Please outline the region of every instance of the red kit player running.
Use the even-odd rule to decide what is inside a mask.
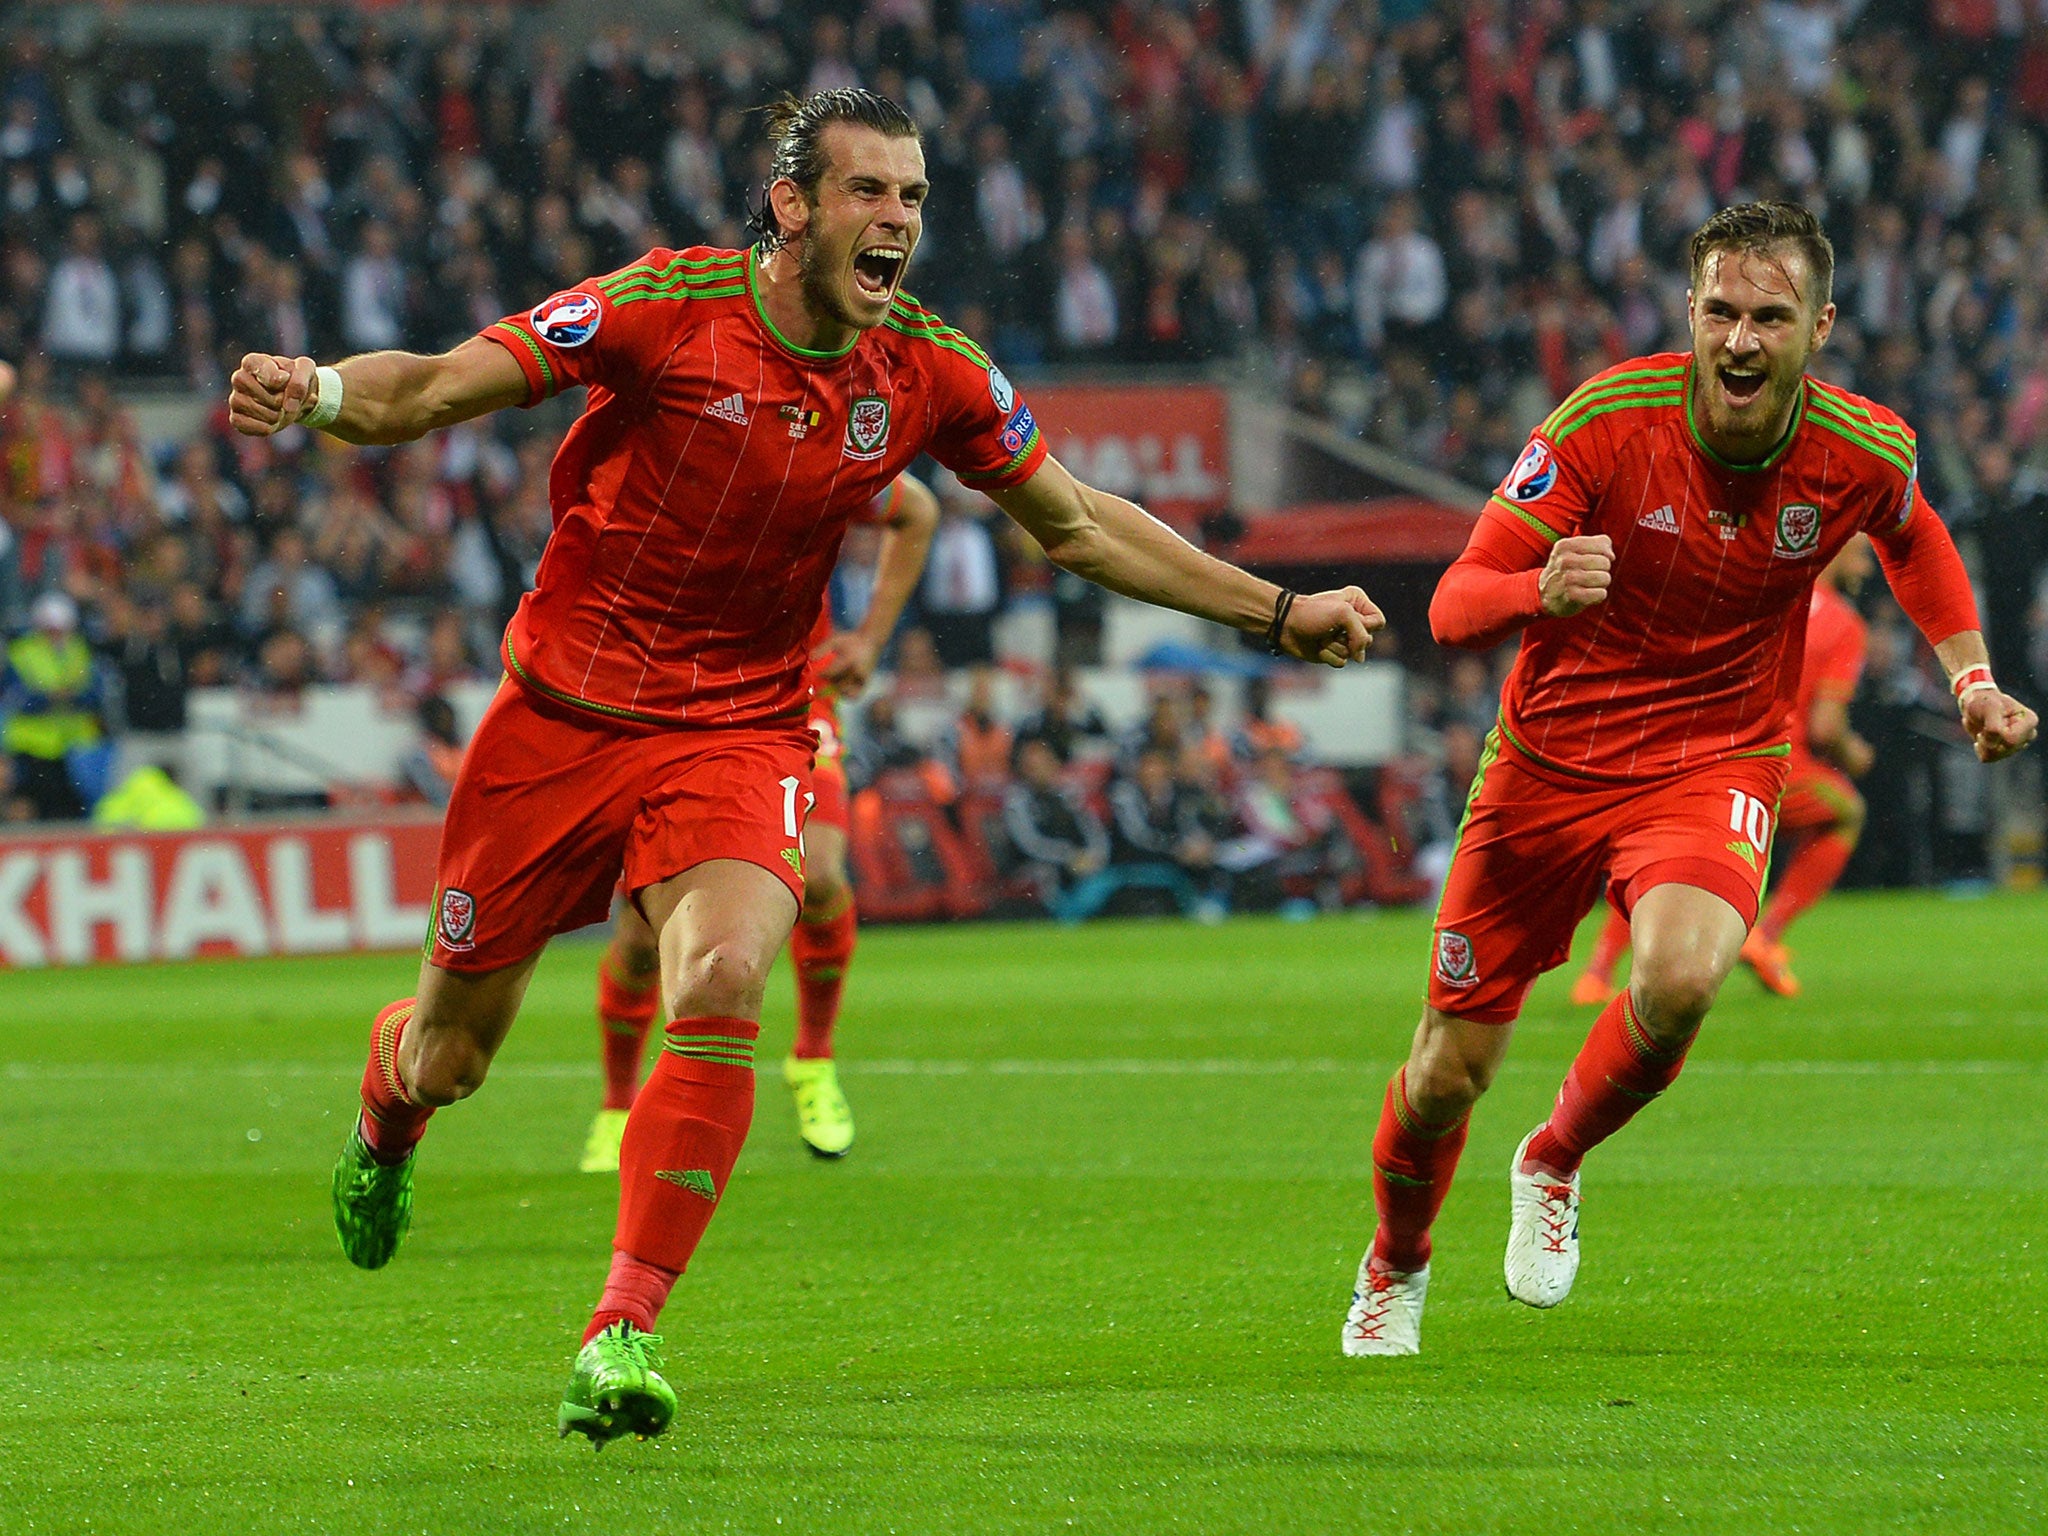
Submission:
[[[1946,664],[1980,759],[2001,759],[2034,739],[2038,718],[1993,685],[1969,585],[1948,533],[1917,490],[1913,433],[1884,408],[1804,375],[1832,325],[1832,251],[1816,219],[1796,205],[1760,202],[1721,211],[1693,237],[1689,313],[1694,350],[1627,361],[1581,386],[1535,433],[1432,600],[1431,624],[1440,643],[1489,648],[1519,628],[1524,638],[1466,809],[1437,917],[1429,1000],[1406,1063],[1389,1084],[1372,1152],[1378,1224],[1341,1337],[1346,1355],[1416,1353],[1429,1274],[1430,1232],[1466,1137],[1469,1111],[1498,1068],[1529,985],[1566,958],[1572,933],[1611,876],[1636,949],[1630,987],[1600,1013],[1546,1120],[1515,1150],[1505,1276],[1511,1295],[1538,1308],[1562,1301],[1577,1270],[1580,1160],[1671,1083],[1754,918],[1784,767],[1815,574],[1860,530],[1871,533],[1895,594]]]
[[[654,1322],[719,1203],[752,1118],[754,1045],[765,978],[803,903],[801,832],[816,740],[806,728],[809,643],[847,522],[924,452],[997,501],[1062,567],[1120,592],[1256,633],[1287,654],[1339,666],[1362,655],[1381,616],[1357,588],[1299,597],[1201,553],[1131,503],[1079,484],[1048,455],[1032,413],[979,347],[898,291],[920,236],[927,180],[917,126],[894,102],[855,88],[786,101],[771,113],[772,161],[753,250],[667,250],[562,292],[437,358],[381,352],[318,368],[311,359],[250,354],[231,381],[230,419],[252,436],[304,422],[352,443],[389,444],[582,384],[588,399],[552,467],[553,537],[502,644],[507,675],[467,751],[445,815],[434,920],[416,997],[393,1002],[374,1021],[360,1117],[334,1172],[336,1226],[350,1261],[370,1269],[388,1262],[409,1223],[414,1148],[434,1111],[479,1088],[550,936],[603,919],[619,877],[658,937],[666,1027],[660,1057],[634,1105],[621,1150],[621,1200],[610,1273],[558,1413],[558,1426],[598,1441],[664,1430],[676,1403],[651,1353]]]
[[[838,1082],[832,1037],[857,932],[855,896],[848,874],[848,796],[838,710],[838,699],[855,697],[864,688],[919,578],[939,516],[938,500],[922,482],[907,474],[898,477],[869,510],[883,530],[868,608],[855,630],[834,634],[827,605],[812,638],[814,684],[808,726],[816,741],[812,781],[817,800],[803,823],[804,904],[789,941],[797,989],[797,1035],[782,1070],[795,1099],[800,1137],[817,1157],[845,1156],[853,1140],[852,1114]],[[616,1172],[625,1124],[639,1084],[641,1057],[658,1002],[659,956],[654,933],[629,902],[620,911],[599,968],[598,1003],[605,1081],[604,1102],[593,1121],[579,1166],[585,1172]]]
[[[1798,693],[1791,716],[1791,748],[1772,861],[1777,873],[1765,911],[1745,941],[1739,956],[1769,991],[1791,998],[1801,991],[1781,936],[1792,921],[1831,889],[1852,856],[1864,822],[1865,806],[1851,780],[1866,772],[1873,757],[1869,744],[1849,726],[1848,708],[1863,670],[1867,628],[1850,599],[1874,568],[1868,539],[1854,537],[1822,572],[1813,590]],[[1587,968],[1575,981],[1569,998],[1574,1004],[1600,1006],[1613,999],[1612,970],[1629,944],[1629,921],[1611,906]],[[1789,837],[1797,844],[1788,856],[1783,842]]]

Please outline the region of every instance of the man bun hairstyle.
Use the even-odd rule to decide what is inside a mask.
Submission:
[[[824,127],[840,121],[870,128],[890,137],[920,138],[918,126],[903,107],[891,99],[863,88],[848,87],[823,90],[801,98],[787,92],[777,101],[761,109],[774,154],[758,205],[749,210],[748,227],[763,250],[771,252],[785,245],[790,235],[780,227],[768,193],[776,182],[787,178],[814,204],[830,160],[820,142]]]
[[[1697,231],[1690,241],[1690,272],[1693,289],[1698,289],[1707,257],[1720,250],[1771,256],[1789,247],[1803,254],[1818,287],[1813,309],[1820,310],[1830,303],[1835,262],[1833,247],[1817,217],[1804,206],[1787,201],[1763,200],[1726,207],[1712,216]]]

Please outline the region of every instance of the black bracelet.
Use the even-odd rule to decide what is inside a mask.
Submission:
[[[1284,654],[1282,643],[1285,621],[1297,595],[1293,590],[1282,587],[1276,594],[1273,617],[1266,634],[1266,647],[1270,654],[1277,656]]]

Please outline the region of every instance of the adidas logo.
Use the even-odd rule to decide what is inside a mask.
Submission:
[[[725,398],[711,404],[706,408],[707,415],[738,424],[746,424],[749,419],[743,395],[738,391]]]
[[[655,1172],[655,1178],[668,1182],[708,1200],[716,1201],[717,1195],[714,1180],[709,1171],[700,1169],[676,1170],[663,1169]]]
[[[1679,522],[1672,505],[1666,504],[1642,515],[1638,521],[1640,526],[1656,531],[1674,534],[1679,532]]]

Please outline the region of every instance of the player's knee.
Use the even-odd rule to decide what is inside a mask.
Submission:
[[[1851,793],[1844,802],[1837,820],[1835,831],[1852,845],[1859,839],[1867,818],[1867,805],[1860,793]]]
[[[464,1031],[441,1030],[417,1039],[410,1029],[402,1042],[401,1068],[408,1096],[417,1103],[440,1107],[457,1102],[475,1093],[487,1076],[490,1058]]]
[[[843,865],[831,866],[821,863],[807,868],[803,901],[803,916],[816,920],[835,916],[851,901],[853,894]]]
[[[763,955],[757,948],[735,941],[713,941],[691,950],[682,957],[664,989],[670,1019],[711,1016],[749,1018],[757,1016],[774,952]]]
[[[1448,1030],[1425,1027],[1419,1033],[1405,1073],[1404,1085],[1412,1106],[1425,1118],[1434,1121],[1452,1118],[1476,1102],[1489,1088],[1499,1065],[1499,1054],[1484,1038],[1464,1038]]]
[[[1653,957],[1639,955],[1631,985],[1632,1001],[1637,1022],[1659,1046],[1676,1046],[1691,1038],[1714,1003],[1723,975],[1707,957],[1694,956],[1660,961]]]

